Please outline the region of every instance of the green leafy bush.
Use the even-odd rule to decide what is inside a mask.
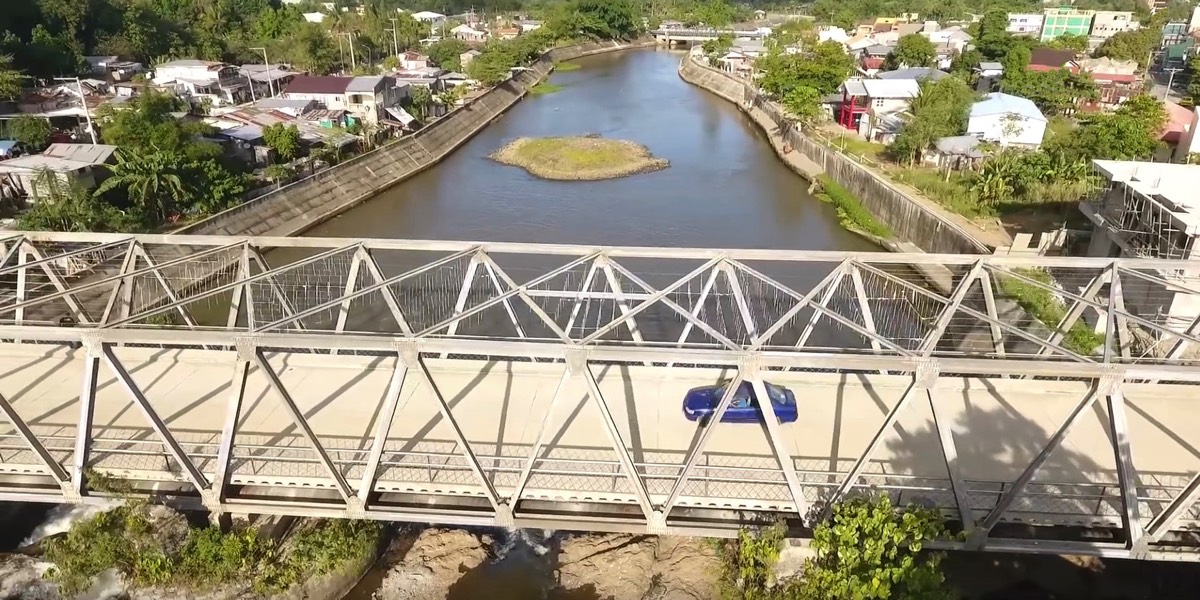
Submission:
[[[861,231],[880,238],[889,238],[893,236],[892,231],[885,225],[876,220],[853,195],[827,176],[823,175],[819,178],[822,190],[816,196],[823,201],[832,204],[836,207],[840,222],[845,228]]]

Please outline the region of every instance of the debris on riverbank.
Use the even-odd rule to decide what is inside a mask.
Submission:
[[[598,136],[576,136],[574,137],[518,138],[492,154],[490,158],[502,164],[520,167],[535,176],[546,179],[569,181],[587,181],[612,179],[664,169],[670,165],[667,160],[654,157],[646,147],[631,141],[605,139]]]

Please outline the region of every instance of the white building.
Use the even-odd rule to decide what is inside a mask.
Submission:
[[[487,40],[487,33],[465,24],[454,27],[450,30],[450,34],[453,38],[468,42],[482,42]]]
[[[1040,147],[1048,121],[1031,100],[998,92],[986,94],[985,99],[974,104],[970,110],[966,134],[982,140],[997,143],[1003,146],[1016,146],[1030,148]]]
[[[321,12],[311,12],[309,13],[303,13],[302,15],[305,21],[312,23],[322,23],[327,15]]]
[[[173,90],[178,96],[193,103],[198,103],[206,99],[218,107],[238,104],[251,100],[249,79],[240,73],[237,67],[225,63],[188,59],[182,59],[159,64],[155,67],[153,81],[156,85]]]
[[[1093,17],[1092,26],[1089,36],[1096,44],[1120,32],[1138,29],[1141,25],[1135,20],[1132,12],[1124,11],[1096,11]]]
[[[828,41],[832,41],[844,45],[848,42],[851,36],[843,28],[835,26],[823,26],[818,28],[817,33],[818,43]]]
[[[1008,13],[1008,25],[1005,30],[1011,33],[1019,35],[1024,35],[1039,36],[1044,22],[1044,14],[1040,13]]]
[[[442,14],[430,11],[420,11],[410,14],[413,18],[419,21],[427,23],[438,23],[445,20],[446,16]]]
[[[358,119],[374,124],[387,117],[387,109],[398,106],[402,100],[408,96],[408,85],[399,86],[392,77],[369,76],[359,77],[315,76],[304,76],[295,78],[280,97],[285,99],[314,101],[326,110],[343,110]]]
[[[888,136],[897,132],[902,125],[899,115],[908,109],[910,100],[918,94],[920,89],[919,82],[914,79],[850,79],[842,84],[843,102],[852,102],[858,106],[866,108],[865,112],[853,122],[843,122],[843,126],[854,128],[869,141],[884,140]]]
[[[415,51],[407,51],[400,56],[400,65],[403,70],[410,70],[421,69],[430,66],[429,60],[429,56]]]

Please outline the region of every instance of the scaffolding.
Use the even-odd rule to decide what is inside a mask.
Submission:
[[[1144,258],[1185,259],[1190,258],[1196,237],[1186,231],[1186,227],[1176,214],[1181,210],[1176,203],[1161,194],[1146,194],[1135,189],[1126,182],[1112,182],[1102,201],[1102,214],[1115,228],[1127,253],[1135,257]]]

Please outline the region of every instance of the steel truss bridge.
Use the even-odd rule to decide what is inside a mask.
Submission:
[[[473,242],[40,233],[17,233],[0,241],[0,498],[12,501],[99,503],[107,494],[88,485],[98,472],[129,481],[135,491],[215,514],[262,513],[475,525],[722,535],[762,518],[788,517],[802,535],[830,502],[860,492],[888,493],[897,503],[937,507],[966,534],[948,547],[1183,560],[1199,557],[1200,425],[1197,321],[1165,316],[1196,293],[1179,261],[993,257],[909,254],[597,247]],[[727,378],[782,384],[796,392],[801,418],[795,423],[698,425],[683,418],[679,402],[688,389]]]

